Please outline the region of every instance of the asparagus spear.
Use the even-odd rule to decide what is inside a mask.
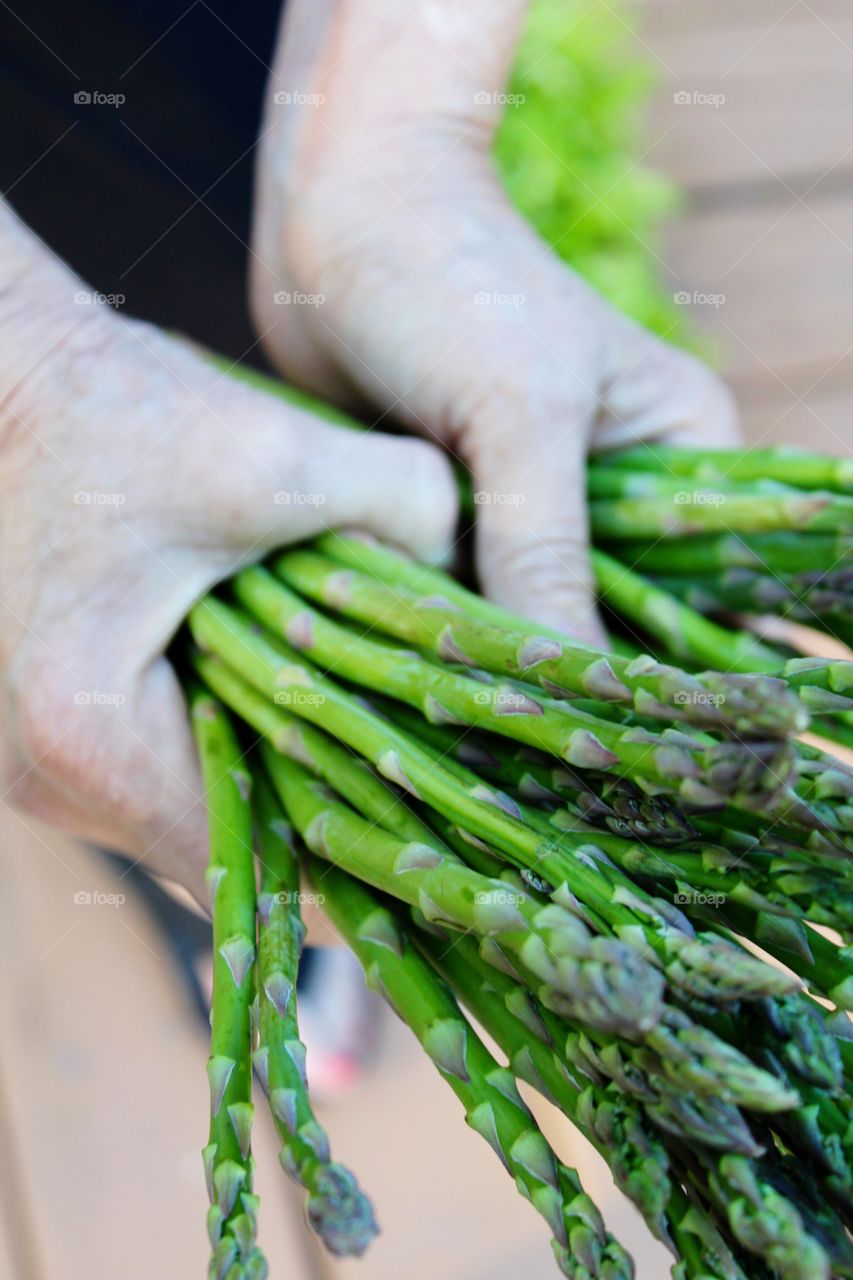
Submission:
[[[802,534],[793,530],[750,535],[731,533],[697,535],[683,541],[650,541],[631,539],[602,547],[643,574],[680,575],[689,578],[699,575],[712,575],[731,568],[746,568],[772,576],[826,571],[827,566],[847,567],[853,558],[853,537],[841,535]]]
[[[507,1054],[515,1071],[557,1102],[571,1116],[572,1099],[565,1096],[572,1087],[556,1064],[553,1054],[552,1028],[535,1019],[527,1007],[520,1023],[526,1034],[513,1033],[513,1017],[507,1018],[507,1008],[520,1011],[526,1007],[517,997],[530,998],[515,989],[511,980],[500,974],[484,982],[482,967],[472,955],[467,939],[449,949],[436,939],[425,936],[419,942],[447,975],[474,1015],[496,1039]],[[735,1234],[749,1248],[769,1258],[781,1257],[793,1276],[788,1245],[800,1244],[804,1249],[804,1265],[821,1265],[823,1256],[818,1243],[805,1233],[793,1205],[774,1193],[771,1187],[757,1178],[746,1160],[733,1169],[730,1156],[712,1158],[709,1154],[704,1157],[715,1180],[716,1197],[736,1228]],[[759,1215],[753,1212],[756,1202],[772,1212],[762,1238],[758,1230]],[[744,1182],[753,1199],[744,1198]],[[503,1010],[497,992],[503,997]],[[539,1034],[530,1035],[531,1028]]]
[[[703,450],[655,443],[602,454],[599,460],[604,467],[638,471],[663,471],[669,474],[707,479],[723,477],[740,482],[767,479],[808,489],[829,490],[853,494],[853,461],[848,458],[820,454],[786,445],[762,449]]]
[[[652,883],[659,892],[667,885],[675,903],[705,898],[722,903],[730,900],[760,911],[789,915],[846,931],[853,929],[853,885],[844,873],[807,862],[804,857],[788,859],[756,848],[747,855],[707,845],[661,851],[640,841],[612,840],[585,824],[558,814],[551,819],[564,831],[574,831],[597,843],[626,873]]]
[[[832,715],[815,717],[812,722],[812,732],[832,743],[840,745],[853,751],[853,712],[840,712]]]
[[[702,613],[731,612],[762,614],[771,613],[816,625],[821,622],[831,625],[834,620],[849,621],[853,618],[853,593],[848,582],[838,587],[825,575],[815,583],[796,578],[787,579],[747,569],[730,569],[713,576],[695,576],[688,578],[655,575],[655,584]]]
[[[779,482],[762,479],[745,484],[726,476],[713,477],[707,480],[694,480],[692,488],[686,489],[684,479],[676,475],[650,470],[635,470],[598,464],[594,461],[587,467],[587,494],[590,499],[645,498],[660,500],[662,507],[675,498],[678,505],[701,502],[726,501],[731,494],[753,498],[763,494],[793,493],[802,496],[801,491]]]
[[[713,1146],[755,1154],[756,1142],[736,1108],[740,1106],[757,1111],[789,1110],[800,1102],[797,1092],[708,1030],[697,1024],[684,1012],[668,1005],[660,1022],[646,1033],[640,1044],[631,1044],[599,1029],[585,1027],[556,1013],[519,983],[526,977],[517,965],[514,976],[485,961],[471,940],[463,937],[441,942],[441,954],[453,952],[453,966],[465,966],[473,980],[499,995],[508,1009],[545,1042],[556,1057],[556,1069],[596,1081],[611,1080],[640,1101],[660,1127]]]
[[[261,735],[274,751],[297,760],[335,788],[354,808],[393,834],[406,841],[436,842],[435,831],[421,820],[390,785],[375,773],[364,761],[321,730],[289,714],[263,696],[217,657],[196,652],[193,656],[193,663],[198,674],[220,699]]]
[[[552,1233],[552,1249],[563,1274],[574,1280],[630,1280],[634,1267],[629,1256],[606,1230],[594,1203],[583,1193],[577,1174],[557,1160],[518,1093],[511,1073],[498,1064],[463,1016],[449,990],[411,946],[391,913],[363,886],[333,867],[312,864],[312,874],[326,896],[326,907],[330,917],[363,964],[369,984],[381,993],[413,1032],[465,1108],[467,1124],[491,1144],[524,1195],[545,1219]]]
[[[825,715],[840,711],[845,712],[853,709],[853,661],[839,660],[829,661],[817,658],[803,657],[786,661],[782,674],[789,687],[795,691],[806,706]]]
[[[853,532],[853,497],[837,495],[829,491],[766,493],[729,493],[717,495],[724,500],[714,502],[690,501],[692,494],[685,490],[686,501],[680,501],[678,493],[668,497],[624,498],[593,500],[590,504],[591,527],[596,541],[643,537],[679,538],[698,533],[733,531],[749,534],[788,530],[846,535]]]
[[[695,677],[646,657],[630,661],[572,644],[566,636],[557,641],[549,634],[530,634],[527,630],[507,629],[468,615],[446,596],[421,596],[396,589],[353,569],[342,570],[335,562],[310,551],[290,551],[276,559],[275,568],[285,581],[302,595],[392,636],[433,652],[439,658],[486,669],[499,674],[539,683],[546,690],[626,703],[645,715],[692,722],[754,735],[762,733],[780,736],[806,728],[808,716],[774,679],[767,677],[726,676],[711,671]]]
[[[803,1082],[832,1095],[843,1091],[843,1068],[838,1042],[833,1032],[832,1019],[825,1018],[823,1008],[805,995],[798,994],[743,1006],[741,1022],[745,1025],[744,1040],[759,1062],[769,1063],[780,1062],[789,1077],[797,1083]]]
[[[594,937],[577,917],[551,903],[542,907],[527,893],[469,869],[450,852],[432,845],[401,841],[366,822],[340,802],[299,764],[268,753],[265,758],[288,814],[311,851],[382,890],[422,910],[427,917],[476,934],[518,956],[546,991],[553,990],[582,1020],[634,1036],[654,1024],[660,1014],[662,984],[659,976],[630,945]]]
[[[397,725],[438,752],[443,760],[451,759],[484,775],[520,800],[547,805],[567,805],[570,811],[597,827],[603,827],[626,837],[664,844],[678,844],[696,835],[687,817],[669,797],[646,795],[629,780],[588,771],[584,776],[532,749],[502,742],[494,737],[488,742],[469,731],[443,725],[432,725],[411,709],[401,704],[386,700],[378,706]]]
[[[258,1202],[252,1191],[253,1165],[250,1142],[253,1111],[251,1096],[251,1014],[255,944],[255,896],[249,778],[236,737],[222,709],[206,692],[194,692],[191,698],[191,719],[202,767],[209,816],[210,856],[207,877],[213,916],[214,971],[211,1016],[211,1051],[207,1068],[211,1095],[210,1141],[202,1154],[209,1193],[208,1232],[213,1252],[209,1272],[211,1280],[262,1280],[267,1274],[266,1262],[256,1244]]]
[[[296,980],[304,933],[299,904],[300,898],[299,866],[291,832],[265,777],[256,770],[253,790],[261,879],[258,911],[259,1046],[252,1058],[268,1098],[276,1129],[282,1142],[281,1163],[288,1175],[307,1190],[306,1219],[330,1252],[337,1256],[361,1256],[378,1230],[371,1205],[349,1170],[330,1159],[328,1137],[314,1116],[309,1100],[305,1070],[305,1048],[300,1040],[296,1004]]]
[[[638,1106],[613,1085],[603,1085],[595,1079],[581,1083],[555,1052],[558,1037],[543,1011],[533,1008],[530,997],[507,976],[481,970],[467,938],[450,947],[427,932],[416,937],[433,964],[447,977],[458,996],[507,1056],[513,1072],[558,1106],[607,1160],[618,1187],[635,1202],[654,1236],[675,1249],[684,1270],[674,1269],[674,1275],[732,1280],[745,1274],[709,1216],[697,1206],[691,1206],[679,1187],[669,1179],[666,1151],[649,1128]]]
[[[753,910],[728,900],[712,914],[701,904],[691,904],[687,909],[691,917],[705,922],[707,926],[725,936],[727,926],[741,936],[750,938],[760,947],[783,964],[794,967],[800,977],[818,994],[825,997],[840,1009],[853,1012],[853,948],[840,947],[807,925]]]
[[[795,1202],[777,1191],[761,1165],[737,1154],[727,1154],[721,1157],[692,1151],[683,1153],[683,1168],[690,1183],[699,1188],[722,1213],[735,1240],[745,1249],[761,1258],[773,1272],[785,1280],[829,1280],[831,1273],[830,1259],[820,1241],[810,1233]]]
[[[354,634],[324,617],[262,569],[243,570],[233,582],[238,598],[259,620],[301,652],[345,678],[396,697],[421,709],[428,719],[478,725],[545,750],[578,767],[609,770],[626,774],[648,787],[679,793],[695,803],[717,803],[723,794],[742,794],[747,798],[777,789],[783,780],[778,771],[788,762],[784,749],[769,743],[745,745],[730,741],[694,748],[690,740],[666,729],[659,737],[637,728],[627,730],[562,703],[559,709],[549,707],[508,685],[490,686],[436,667],[417,656]]]
[[[686,921],[673,910],[663,912],[634,885],[618,883],[600,860],[582,853],[554,828],[539,824],[535,812],[523,810],[456,764],[451,769],[437,762],[434,753],[418,745],[304,665],[288,661],[280,650],[246,625],[240,615],[217,602],[205,601],[194,610],[191,621],[197,641],[230,657],[246,676],[269,693],[288,688],[291,708],[366,754],[379,770],[452,820],[459,828],[485,842],[525,870],[546,876],[555,887],[563,886],[572,910],[580,910],[598,926],[604,917],[618,933],[621,928],[632,944],[638,941],[664,965],[669,978],[702,998],[726,1000],[766,994],[788,980],[741,950],[715,948],[710,937],[697,938],[685,931]]]
[[[308,725],[296,740],[286,722],[290,719],[268,704],[223,665],[210,658],[196,658],[199,671],[230,704],[273,743],[283,747],[286,754],[295,754],[338,788],[359,811],[404,839],[437,844],[435,836],[381,780],[367,773],[347,751]],[[689,1019],[670,1010],[665,1017],[666,1027],[648,1035],[647,1042],[657,1056],[660,1051],[667,1060],[658,1067],[647,1056],[643,1070],[655,1069],[677,1088],[694,1088],[707,1097],[719,1094],[748,1107],[764,1108],[792,1104],[778,1089],[768,1088],[769,1078],[709,1034],[691,1026]],[[482,870],[488,875],[507,874],[505,866],[462,840],[457,846],[469,859],[474,852]],[[711,1117],[702,1115],[703,1108],[694,1103],[691,1113],[681,1115],[681,1124],[693,1123],[693,1134],[707,1132]],[[612,1042],[598,1038],[596,1042],[612,1062]],[[668,1108],[673,1122],[677,1119],[674,1104]],[[443,823],[442,834],[452,838],[452,829],[445,832]]]
[[[592,561],[601,598],[608,606],[650,634],[677,658],[744,674],[761,673],[772,676],[779,675],[784,659],[750,632],[735,632],[716,624],[618,561],[600,551],[593,551]]]

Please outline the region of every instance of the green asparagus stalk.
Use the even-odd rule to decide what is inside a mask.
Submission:
[[[704,1027],[693,1022],[685,1012],[667,1005],[661,1021],[635,1045],[557,1014],[518,983],[524,973],[510,975],[487,964],[471,940],[463,937],[440,942],[441,955],[453,951],[455,964],[465,966],[476,982],[499,995],[508,1009],[544,1041],[555,1056],[558,1071],[598,1082],[613,1080],[627,1095],[636,1097],[660,1128],[709,1145],[754,1154],[757,1146],[737,1107],[763,1112],[792,1109],[800,1102],[796,1091]]]
[[[463,939],[450,946],[431,932],[420,932],[415,939],[435,967],[448,979],[456,994],[506,1055],[514,1075],[534,1087],[561,1110],[608,1161],[618,1187],[636,1204],[653,1234],[668,1244],[667,1208],[673,1192],[665,1150],[641,1116],[639,1108],[612,1087],[578,1080],[561,1062],[540,1015],[529,1003],[530,997],[506,975],[483,974],[468,962],[475,951],[470,939]]]
[[[778,675],[785,660],[750,632],[735,632],[716,624],[618,561],[600,551],[593,551],[592,560],[601,599],[609,607],[650,634],[678,659],[745,674],[760,673],[771,676]]]
[[[518,800],[551,807],[565,805],[574,813],[591,824],[630,838],[664,844],[679,844],[695,836],[696,832],[685,814],[667,796],[648,796],[627,779],[589,772],[584,776],[532,749],[502,742],[494,737],[488,742],[470,731],[443,725],[432,725],[410,708],[386,699],[377,707],[403,730],[437,751],[443,760],[451,759],[484,775]]]
[[[590,504],[590,519],[594,538],[598,541],[642,538],[680,538],[694,534],[734,531],[749,534],[791,530],[844,535],[853,533],[853,497],[838,495],[828,491],[769,493],[729,493],[713,495],[722,500],[701,502],[701,495],[684,490],[683,495],[675,494],[669,497],[623,498],[593,500]]]
[[[472,834],[525,870],[544,875],[556,889],[562,886],[573,911],[582,909],[598,928],[602,912],[617,933],[622,929],[633,947],[637,941],[663,964],[669,978],[704,999],[725,1000],[766,994],[788,980],[739,949],[713,947],[711,939],[691,936],[675,911],[665,914],[633,885],[617,883],[599,859],[589,857],[548,824],[538,825],[534,811],[524,811],[502,794],[487,787],[455,763],[452,769],[440,764],[432,752],[420,746],[336,688],[330,680],[311,673],[304,664],[288,663],[286,656],[244,622],[238,614],[217,602],[205,601],[194,610],[191,621],[197,642],[230,657],[245,675],[271,695],[288,687],[293,696],[290,709],[319,723],[354,748],[363,751],[380,771],[451,819],[464,832]]]
[[[760,947],[783,964],[794,967],[800,978],[818,994],[831,1001],[837,1008],[853,1012],[853,948],[840,947],[807,925],[753,910],[728,900],[723,906],[716,909],[716,916],[702,904],[693,904],[688,908],[691,918],[703,921],[708,927],[725,935],[727,927],[741,936],[750,938]]]
[[[781,1280],[830,1280],[831,1270],[830,1259],[820,1241],[810,1234],[795,1202],[777,1191],[760,1166],[740,1155],[730,1154],[719,1157],[699,1153],[698,1164],[695,1151],[684,1155],[684,1169],[690,1182],[706,1194],[724,1216],[732,1236],[747,1251],[760,1257]]]
[[[208,1064],[211,1104],[209,1144],[202,1153],[209,1194],[208,1233],[212,1248],[210,1280],[264,1280],[268,1267],[256,1244],[258,1203],[252,1188],[251,1014],[255,949],[255,894],[249,776],[237,741],[223,710],[207,692],[195,692],[191,699],[191,718],[202,767],[209,816],[210,856],[207,877],[213,917],[214,970],[211,1015],[211,1051]]]
[[[813,732],[829,742],[845,747],[849,750],[853,750],[853,712],[841,712],[826,716],[821,716],[813,718],[811,727]]]
[[[791,1104],[777,1091],[767,1091],[767,1079],[707,1035],[701,1035],[682,1017],[675,1028],[672,1014],[668,1014],[666,1032],[661,1036],[668,1062],[660,1070],[675,1088],[695,1087],[709,1097],[723,1089],[725,1096],[748,1106],[762,1107]],[[364,787],[364,771],[344,749],[307,725],[296,743],[289,729],[283,737],[285,754],[294,754],[335,785],[357,809],[404,839],[437,843],[434,835],[381,780],[374,778],[370,788]],[[275,725],[289,718],[267,703],[213,658],[197,659],[200,673],[213,682],[217,692],[259,731],[267,731],[268,740],[276,743]],[[707,1134],[710,1119],[703,1119],[695,1103],[689,1118]],[[487,874],[501,873],[501,865],[493,857],[485,869]],[[470,855],[474,847],[462,843],[462,848]],[[243,690],[235,697],[235,685]]]
[[[824,577],[813,583],[795,578],[786,579],[747,569],[731,569],[714,576],[696,576],[689,578],[657,575],[654,579],[656,585],[702,613],[733,612],[760,614],[777,614],[813,625],[853,619],[853,593],[845,582],[843,588],[835,587],[831,579]]]
[[[742,1008],[740,1021],[745,1024],[744,1041],[759,1062],[771,1065],[778,1061],[798,1088],[801,1082],[833,1095],[842,1091],[844,1086],[842,1058],[830,1019],[826,1018],[822,1007],[805,995],[799,994],[751,1004]],[[834,1017],[847,1017],[841,1014]]]
[[[435,831],[418,817],[393,788],[367,765],[365,761],[325,733],[272,703],[217,657],[196,652],[193,656],[193,664],[198,674],[223,703],[260,734],[273,750],[300,762],[338,791],[343,798],[362,814],[401,839],[408,841],[436,842]]]
[[[341,802],[299,764],[268,752],[265,761],[290,819],[314,853],[423,912],[427,918],[469,931],[516,956],[534,975],[545,991],[552,990],[581,1020],[630,1035],[640,1034],[660,1017],[662,985],[659,974],[629,945],[593,936],[578,918],[553,903],[541,907],[529,894],[471,870],[448,851],[434,845],[402,841],[369,824]]]
[[[343,570],[333,561],[310,551],[293,551],[276,558],[275,569],[296,592],[379,631],[428,650],[441,659],[486,669],[498,674],[537,683],[547,691],[626,703],[645,715],[682,720],[755,736],[761,733],[780,736],[806,728],[807,714],[771,677],[724,676],[711,671],[695,677],[647,657],[630,661],[572,644],[566,636],[557,641],[548,634],[533,635],[467,616],[447,596],[419,596],[396,589],[352,568]]]
[[[832,661],[816,658],[805,657],[787,660],[781,674],[790,688],[795,691],[804,704],[810,709],[825,715],[837,712],[847,712],[853,709],[853,661],[838,660]]]
[[[791,1105],[778,1091],[767,1090],[767,1078],[709,1037],[698,1033],[683,1016],[675,1027],[672,1014],[667,1014],[667,1029],[660,1037],[668,1063],[660,1071],[682,1091],[687,1084],[708,1096],[721,1092],[745,1106]],[[295,741],[290,731],[278,738],[286,754],[294,754],[339,788],[340,792],[360,811],[404,839],[437,843],[433,834],[379,778],[367,790],[364,785],[364,771],[347,751],[307,725],[305,734]],[[275,723],[289,720],[214,659],[197,659],[200,674],[213,681],[214,689],[260,732],[267,731],[268,740],[276,744]],[[501,873],[502,865],[493,858],[484,868],[487,874]],[[707,1133],[708,1122],[699,1119],[694,1105],[694,1124],[702,1123]],[[474,847],[461,842],[462,850],[470,856]],[[236,697],[234,690],[242,684],[242,691]]]
[[[626,874],[652,883],[658,892],[667,885],[675,903],[697,900],[722,903],[730,900],[760,911],[789,915],[845,931],[853,929],[853,885],[844,873],[806,862],[804,858],[788,859],[757,849],[747,855],[709,845],[660,851],[640,841],[608,840],[587,825],[560,815],[552,819],[564,831],[576,831],[599,845]]]
[[[259,1046],[252,1058],[268,1098],[275,1126],[282,1142],[281,1163],[287,1174],[306,1190],[306,1220],[334,1256],[361,1256],[378,1230],[371,1205],[349,1170],[331,1160],[327,1135],[314,1116],[309,1099],[305,1069],[305,1048],[300,1039],[296,1003],[296,983],[304,933],[301,917],[299,865],[291,832],[264,776],[256,770],[253,793],[261,877],[258,913]]]
[[[614,544],[605,544],[604,549],[642,573],[654,575],[679,575],[689,579],[695,576],[715,575],[724,570],[742,568],[772,576],[805,573],[824,573],[828,566],[848,567],[853,557],[853,538],[845,535],[804,534],[794,531],[749,535],[730,533],[697,535],[683,541],[630,539]]]
[[[491,1144],[524,1195],[545,1219],[552,1233],[552,1249],[562,1273],[574,1280],[630,1280],[634,1270],[629,1256],[605,1229],[597,1209],[582,1190],[577,1174],[557,1160],[517,1091],[512,1073],[499,1065],[465,1019],[451,993],[408,942],[394,917],[367,889],[337,869],[321,864],[311,871],[326,897],[327,913],[363,964],[369,984],[383,995],[414,1034],[464,1106],[467,1124]]]
[[[674,500],[678,506],[727,500],[730,495],[753,498],[759,495],[792,493],[802,497],[801,491],[777,481],[757,480],[744,484],[730,477],[720,476],[705,480],[694,480],[692,487],[687,490],[683,477],[654,470],[631,470],[621,467],[612,467],[592,461],[587,468],[587,494],[590,499],[658,499],[663,507]]]
[[[733,1277],[745,1274],[708,1215],[688,1202],[678,1186],[668,1179],[666,1155],[636,1106],[613,1085],[579,1082],[560,1062],[552,1029],[532,1005],[529,996],[504,975],[484,975],[472,958],[468,939],[450,948],[426,932],[417,939],[439,971],[443,972],[468,1009],[506,1054],[513,1072],[558,1106],[607,1159],[619,1188],[636,1203],[652,1233],[675,1249],[684,1262],[684,1276]]]
[[[273,632],[316,662],[343,677],[398,698],[422,710],[428,719],[478,725],[544,750],[580,768],[615,770],[649,786],[684,796],[693,803],[716,804],[725,794],[741,794],[748,799],[778,788],[785,779],[778,771],[788,763],[784,748],[767,743],[712,742],[695,750],[688,740],[667,729],[659,737],[637,728],[627,730],[562,703],[559,709],[546,706],[510,685],[487,685],[436,667],[414,654],[355,635],[318,613],[264,570],[252,567],[239,574],[232,585],[241,603]]]
[[[739,482],[770,480],[806,489],[827,490],[853,494],[853,461],[849,458],[824,455],[786,445],[762,449],[705,450],[653,443],[601,455],[599,461],[603,466],[631,471],[663,471],[669,474],[708,480],[720,477]]]

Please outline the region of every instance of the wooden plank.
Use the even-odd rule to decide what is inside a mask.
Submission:
[[[742,402],[744,427],[750,442],[772,443],[788,443],[842,456],[849,455],[853,446],[853,360],[846,367],[843,385],[837,387],[820,384],[811,391],[808,387],[794,388],[795,395],[780,393],[778,385],[774,388],[754,384],[743,388]]]
[[[714,6],[708,4],[700,30],[685,31],[669,21],[654,28],[641,22],[638,34],[643,44],[672,78],[681,80],[703,77],[731,81],[748,77],[774,78],[793,75],[849,74],[853,60],[853,20],[848,10],[844,17],[828,23],[802,6],[794,6],[786,11],[780,8],[773,19],[765,22],[752,20],[735,26],[721,25]]]
[[[661,141],[654,144],[651,159],[689,187],[700,188],[736,182],[762,182],[784,196],[784,181],[800,190],[831,168],[853,185],[853,135],[849,123],[853,109],[853,22],[848,11],[829,20],[818,10],[797,4],[757,16],[752,7],[742,9],[737,21],[721,21],[720,4],[707,1],[693,6],[695,22],[683,27],[680,6],[665,8],[665,21],[654,21],[660,7],[650,4],[641,11],[653,19],[642,24],[637,38],[662,78],[651,114],[650,136]]]
[[[723,366],[735,378],[769,380],[815,379],[837,363],[847,361],[853,338],[853,248],[850,242],[850,204],[846,199],[810,199],[810,209],[798,204],[770,215],[766,209],[721,211],[681,219],[670,230],[662,256],[672,274],[672,287],[698,299],[688,307],[698,330],[720,352]],[[708,298],[723,298],[716,306]]]
[[[651,144],[644,160],[672,176],[679,185],[693,193],[738,183],[755,187],[749,198],[775,204],[824,186],[853,190],[853,73],[853,57],[848,72],[759,78],[746,76],[721,80],[699,76],[674,81],[660,90],[650,113],[646,136]],[[692,95],[725,95],[725,102],[717,108]],[[681,104],[674,100],[678,93],[688,94],[689,102]]]
[[[711,29],[733,29],[767,27],[780,19],[786,21],[809,12],[813,13],[821,20],[831,24],[844,21],[850,15],[849,0],[809,0],[808,8],[798,0],[787,4],[774,0],[752,0],[748,5],[741,0],[628,0],[628,7],[636,12],[639,21],[645,31],[691,31],[701,34]]]

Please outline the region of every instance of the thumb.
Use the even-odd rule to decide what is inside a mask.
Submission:
[[[450,463],[442,451],[424,439],[388,435],[373,429],[355,430],[329,424],[308,411],[291,406],[284,408],[265,392],[231,385],[214,421],[205,421],[206,453],[194,449],[194,492],[182,500],[195,530],[239,552],[249,547],[258,554],[277,545],[309,537],[324,529],[343,526],[360,527],[400,545],[418,557],[429,561],[445,558],[451,544],[457,517],[457,493]],[[219,447],[211,451],[209,435],[214,428]],[[212,463],[199,471],[198,457],[209,457]]]
[[[525,470],[519,464],[518,451],[484,460],[475,478],[475,502],[477,506],[477,561],[482,587],[490,598],[515,612],[570,634],[583,642],[602,646],[607,642],[597,614],[589,556],[589,531],[586,500],[586,435],[591,412],[581,409],[567,429],[538,448],[528,432],[517,432],[524,441],[524,457],[531,459]]]

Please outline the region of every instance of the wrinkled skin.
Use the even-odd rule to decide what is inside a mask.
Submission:
[[[479,567],[483,588],[498,602],[590,640],[603,641],[589,589],[583,465],[588,449],[653,438],[724,445],[736,441],[733,406],[727,390],[704,366],[625,319],[557,259],[508,203],[489,157],[528,0],[417,0],[394,7],[381,0],[290,0],[270,85],[259,161],[252,280],[254,311],[268,350],[285,374],[321,393],[356,403],[363,398],[449,448],[473,468],[478,493]],[[276,305],[279,291],[324,298],[320,305]]]
[[[267,349],[290,378],[343,403],[377,409],[461,457],[473,468],[479,495],[479,562],[484,588],[499,601],[591,639],[599,635],[588,587],[582,466],[588,447],[656,436],[727,443],[735,430],[729,396],[703,367],[624,320],[556,259],[506,203],[488,156],[526,0],[419,0],[393,7],[384,0],[292,0],[273,73],[259,151],[251,281],[252,309]],[[138,857],[201,895],[207,841],[199,776],[178,682],[163,652],[192,602],[212,585],[270,548],[335,525],[360,525],[426,558],[449,551],[456,501],[448,463],[431,442],[338,431],[220,375],[184,344],[103,308],[74,305],[80,283],[0,205],[0,665],[5,693],[0,742],[5,798],[28,812]],[[322,295],[322,304],[275,302],[281,292]],[[310,500],[276,503],[282,490]]]
[[[430,557],[446,550],[455,520],[455,494],[448,464],[438,451],[422,441],[335,429],[218,373],[185,345],[104,308],[73,305],[80,283],[6,215],[0,222],[0,241],[14,244],[14,260],[22,269],[4,298],[0,334],[0,600],[0,667],[3,673],[2,758],[5,801],[78,834],[145,859],[150,867],[183,883],[202,901],[207,838],[201,785],[182,694],[164,649],[195,599],[241,564],[328,525],[360,525]]]

